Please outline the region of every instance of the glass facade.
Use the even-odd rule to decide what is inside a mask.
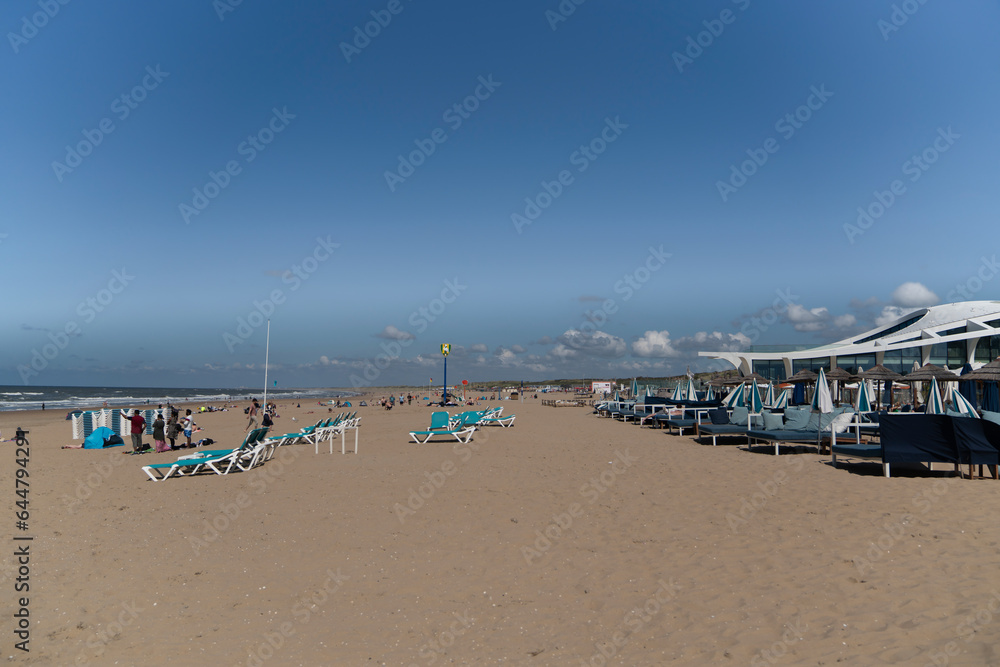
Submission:
[[[782,382],[786,379],[784,362],[781,360],[753,360],[752,365],[753,371],[773,382]]]
[[[876,365],[876,356],[873,352],[869,354],[855,355],[838,355],[837,360],[837,366],[851,373],[857,373],[859,367],[867,370]]]
[[[817,373],[822,368],[826,371],[830,371],[830,356],[811,359],[792,360],[793,374],[801,370],[806,369]]]
[[[931,346],[929,363],[941,366],[947,365],[951,369],[960,368],[966,363],[967,349],[966,340],[943,343],[938,343]]]
[[[913,347],[899,350],[887,351],[884,353],[883,364],[888,369],[901,374],[906,374],[912,371],[914,362],[921,366],[921,347]]]
[[[975,362],[986,363],[992,361],[1000,356],[1000,334],[979,339],[975,352]]]

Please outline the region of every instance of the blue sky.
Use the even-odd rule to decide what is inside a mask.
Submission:
[[[271,375],[282,387],[424,383],[441,375],[440,342],[452,343],[449,378],[471,380],[666,375],[708,366],[696,351],[773,343],[818,343],[842,338],[918,306],[954,300],[996,298],[996,284],[968,282],[995,253],[999,129],[997,125],[1000,10],[994,2],[627,2],[399,2],[287,3],[216,0],[93,4],[40,0],[5,3],[0,13],[5,39],[0,65],[5,83],[0,241],[8,290],[0,328],[0,383],[251,387],[263,384],[265,314],[271,314]],[[747,319],[777,304],[777,321],[762,330]]]

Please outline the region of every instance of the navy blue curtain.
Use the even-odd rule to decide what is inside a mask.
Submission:
[[[1000,412],[1000,391],[996,382],[986,382],[983,386],[983,394],[982,409],[995,412]]]
[[[793,392],[792,401],[792,405],[801,405],[806,403],[805,395],[806,396],[804,383],[798,382],[800,383],[795,383]]]
[[[975,381],[960,381],[958,384],[958,391],[967,399],[968,399],[974,408],[978,408],[976,389],[976,385]],[[963,367],[960,375],[964,376],[965,375],[972,372],[972,366],[967,362]]]

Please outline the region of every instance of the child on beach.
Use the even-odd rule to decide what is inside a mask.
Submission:
[[[187,409],[183,425],[184,431],[183,431],[186,438],[186,447],[192,448],[191,437],[194,429],[195,423],[190,409]]]

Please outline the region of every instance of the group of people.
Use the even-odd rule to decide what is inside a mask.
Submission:
[[[395,395],[390,395],[388,398],[382,397],[378,404],[386,410],[390,410],[397,404],[397,399]],[[401,406],[404,402],[408,405],[412,403],[413,398],[412,394],[408,394],[405,398],[401,393],[398,398],[398,402]]]
[[[191,439],[196,425],[191,410],[187,409],[183,420],[179,419],[179,410],[171,407],[169,419],[164,423],[163,410],[157,413],[152,425],[155,450],[158,453],[193,447]],[[146,428],[147,423],[139,409],[134,409],[130,418],[125,410],[121,415],[130,421],[130,432],[132,444],[132,455],[143,453],[142,436]],[[186,443],[176,445],[176,440],[182,432],[186,439]]]

